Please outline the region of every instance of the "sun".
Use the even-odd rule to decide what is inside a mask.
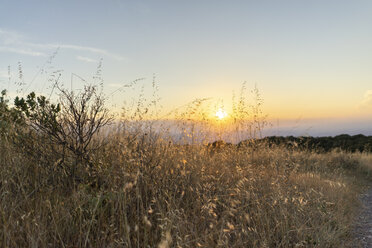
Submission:
[[[226,111],[221,108],[219,108],[215,114],[216,117],[220,120],[221,120],[227,117],[227,115]]]

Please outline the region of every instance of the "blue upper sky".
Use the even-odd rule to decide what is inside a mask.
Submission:
[[[62,70],[62,79],[66,85],[70,85],[72,72],[88,81],[95,72],[99,61],[103,58],[103,74],[106,92],[112,92],[123,84],[137,78],[145,77],[144,84],[151,84],[152,77],[155,73],[165,108],[175,107],[199,97],[210,97],[223,100],[225,105],[229,106],[233,89],[237,91],[243,82],[247,82],[249,87],[257,84],[265,100],[265,111],[273,118],[351,118],[357,120],[368,118],[372,112],[372,1],[329,1],[323,0],[315,1],[207,1],[90,1],[2,1],[0,7],[0,88],[8,88],[10,92],[16,92],[17,88],[12,81],[9,85],[8,70],[15,79],[21,61],[25,88],[45,92],[50,91],[49,78],[53,71]],[[117,94],[112,100],[119,105],[127,95]],[[82,82],[75,78],[72,86],[78,88]],[[49,64],[49,57],[58,49],[57,54]]]

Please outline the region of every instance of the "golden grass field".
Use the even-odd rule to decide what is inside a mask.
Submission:
[[[318,154],[312,152],[263,147],[256,149],[229,147],[216,149],[199,145],[190,146],[157,142],[153,143],[144,141],[130,144],[125,136],[117,132],[106,147],[95,154],[96,167],[90,172],[81,168],[77,173],[80,182],[74,186],[55,165],[43,166],[3,143],[0,172],[0,247],[344,247],[352,238],[352,222],[359,205],[358,196],[368,183],[371,167],[372,156],[367,154],[353,154],[338,152]]]

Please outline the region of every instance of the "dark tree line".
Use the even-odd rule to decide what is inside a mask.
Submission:
[[[342,134],[334,137],[329,136],[325,137],[318,137],[304,136],[300,137],[288,136],[285,137],[281,136],[271,136],[260,139],[253,141],[243,141],[239,143],[239,146],[244,145],[255,145],[259,144],[271,146],[284,146],[288,148],[292,148],[301,149],[311,150],[319,152],[327,152],[331,151],[335,149],[339,149],[343,151],[352,152],[372,152],[372,136],[367,136],[360,134],[351,136],[347,134]]]

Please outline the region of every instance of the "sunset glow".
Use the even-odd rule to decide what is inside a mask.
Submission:
[[[225,119],[228,115],[224,109],[220,108],[219,108],[216,113],[215,116],[220,120]]]

